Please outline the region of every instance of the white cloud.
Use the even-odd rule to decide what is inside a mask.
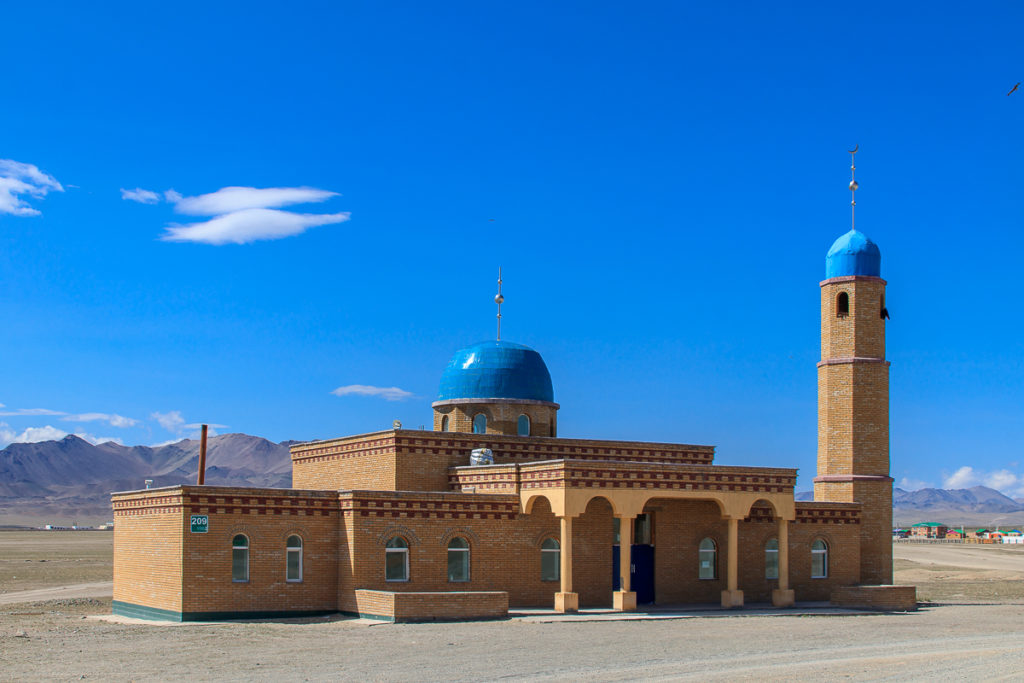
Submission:
[[[61,416],[66,414],[65,412],[39,408],[34,408],[30,409],[20,409],[0,411],[0,416]]]
[[[356,384],[352,385],[342,386],[330,392],[337,396],[345,396],[352,395],[378,397],[390,401],[399,401],[408,399],[414,397],[413,393],[397,387],[379,387],[368,385],[361,385]]]
[[[1024,475],[1017,474],[1007,469],[996,470],[988,472],[977,470],[969,466],[963,466],[944,480],[944,488],[968,488],[978,485],[982,485],[999,491],[1011,497],[1024,497]]]
[[[300,234],[312,227],[348,221],[351,215],[347,212],[332,214],[300,214],[270,209],[245,209],[211,219],[204,222],[181,226],[175,225],[168,226],[162,240],[177,242],[195,242],[216,245],[221,245],[230,243],[243,244],[255,241],[278,239]]]
[[[297,213],[279,209],[286,206],[322,202],[339,195],[334,192],[308,187],[286,187],[264,188],[229,186],[211,193],[187,197],[172,189],[165,190],[162,199],[174,205],[177,213],[192,216],[211,216],[208,220],[187,224],[169,224],[161,237],[162,241],[203,243],[214,245],[250,243],[254,241],[279,239],[300,234],[313,227],[344,222],[350,219],[350,212],[326,214]],[[128,190],[121,188],[122,198],[153,205],[161,201],[161,196],[155,192],[139,188]]]
[[[144,204],[156,204],[160,202],[161,198],[158,193],[140,188],[129,190],[122,188],[120,190],[122,199],[136,202]]]
[[[308,187],[284,188],[260,188],[232,186],[223,188],[215,192],[192,197],[183,197],[176,192],[175,209],[178,213],[201,216],[217,216],[247,209],[268,208],[277,208],[290,205],[322,202],[337,195],[337,193]],[[169,195],[167,200],[172,201]]]
[[[80,422],[105,421],[114,427],[125,428],[132,427],[138,424],[138,421],[134,419],[115,414],[95,413],[85,413],[77,415],[69,415],[63,418],[65,421]]]
[[[12,440],[16,443],[31,443],[54,440],[59,440],[67,437],[69,433],[48,425],[43,427],[30,427]]]
[[[17,216],[31,216],[40,215],[39,211],[31,207],[22,197],[44,198],[50,191],[63,192],[64,188],[55,178],[41,171],[35,165],[0,158],[0,212]]]
[[[944,488],[950,489],[967,488],[977,485],[980,481],[978,476],[972,467],[968,466],[963,466],[950,476],[944,480]]]
[[[903,477],[898,483],[898,487],[907,491],[914,491],[926,488],[933,488],[933,484],[929,482]]]
[[[172,432],[180,432],[185,423],[184,419],[179,411],[170,411],[166,413],[155,412],[150,415],[154,419],[165,429]]]

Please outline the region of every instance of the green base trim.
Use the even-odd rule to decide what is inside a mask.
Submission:
[[[179,612],[118,601],[112,601],[112,613],[116,615],[148,620],[181,622],[200,621],[213,621],[267,619],[296,618],[326,616],[337,614],[338,610],[304,610],[282,611],[235,611],[213,612]]]

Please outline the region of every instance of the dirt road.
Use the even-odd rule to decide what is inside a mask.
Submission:
[[[989,570],[1018,573],[1024,580],[1024,545],[1004,546],[988,545],[954,544],[896,543],[894,547],[894,558],[909,560],[919,564],[982,570]]]
[[[37,602],[63,599],[96,597],[103,598],[108,598],[112,597],[113,582],[95,582],[53,587],[48,588],[0,593],[0,605],[6,605],[29,602]]]

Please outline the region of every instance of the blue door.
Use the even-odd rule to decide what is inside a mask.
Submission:
[[[647,544],[636,544],[631,546],[631,556],[632,564],[630,574],[631,589],[637,594],[637,604],[650,604],[654,602],[654,546]],[[620,563],[619,546],[615,545],[613,549],[613,590],[620,590]]]

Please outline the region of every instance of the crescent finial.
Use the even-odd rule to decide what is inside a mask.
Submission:
[[[860,143],[856,144],[854,149],[853,150],[849,150],[849,153],[853,154],[857,153],[857,152],[859,148],[859,144]]]

